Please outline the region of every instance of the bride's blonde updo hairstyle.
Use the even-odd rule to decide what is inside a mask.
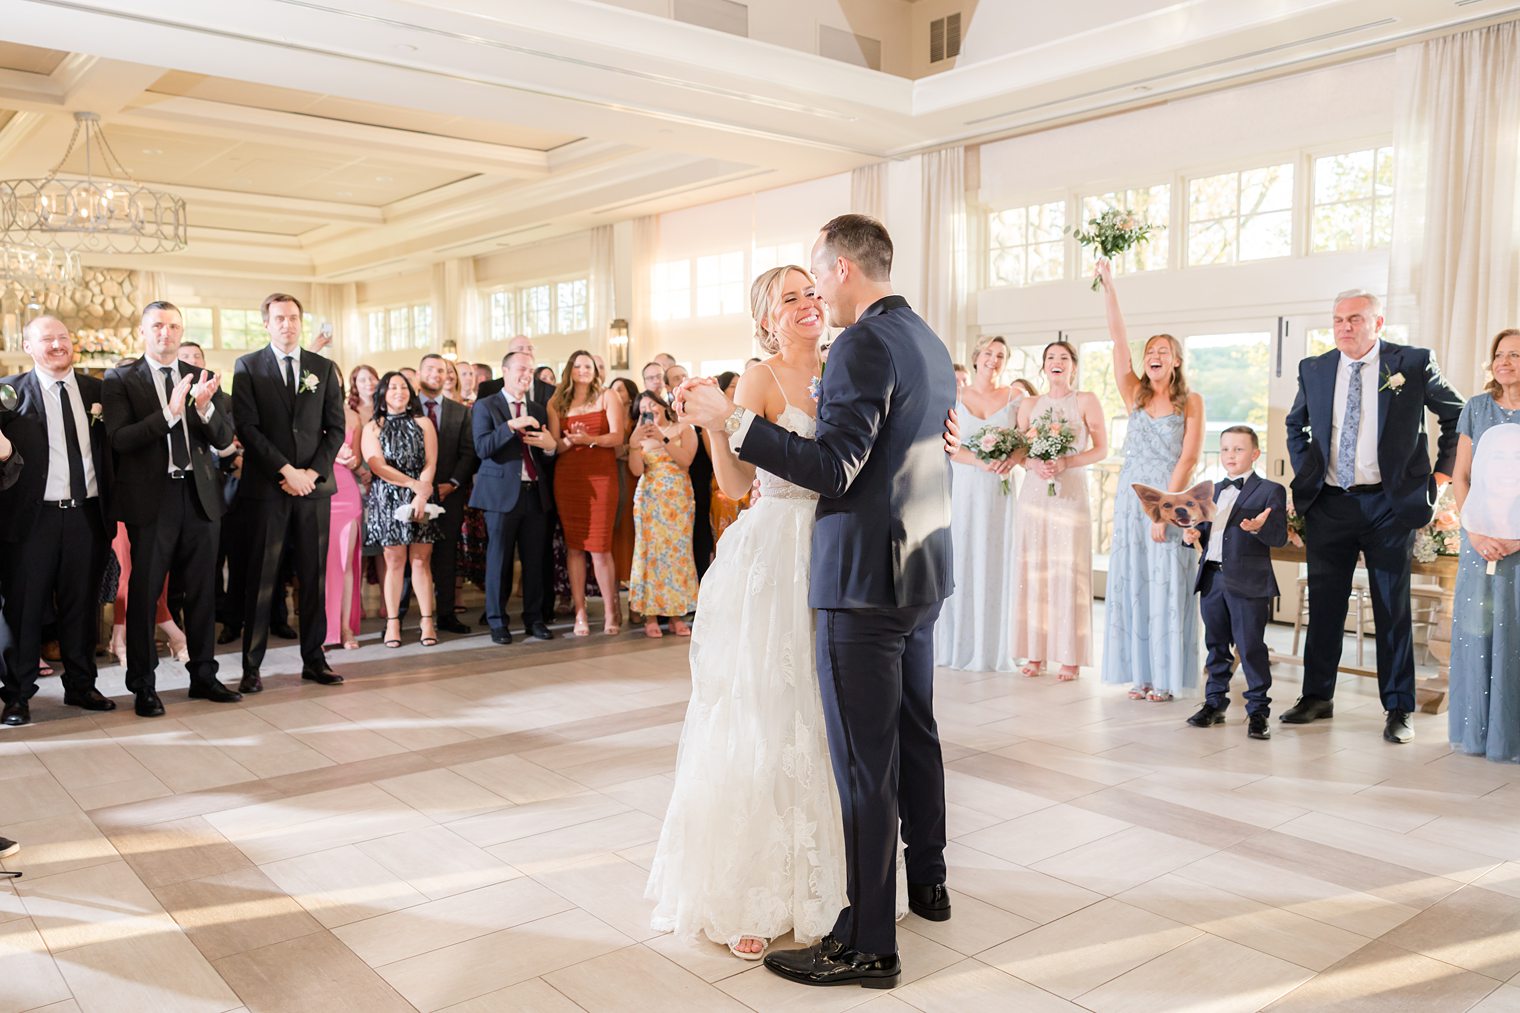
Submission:
[[[789,272],[795,271],[803,275],[810,286],[815,283],[809,271],[797,265],[781,265],[761,273],[753,282],[750,295],[756,341],[767,354],[777,354],[780,349],[779,337],[767,326],[767,318],[771,316],[778,305],[784,280]]]

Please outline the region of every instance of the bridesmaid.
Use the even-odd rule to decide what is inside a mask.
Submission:
[[[1027,477],[1020,487],[1015,545],[1016,571],[1012,596],[1011,655],[1030,659],[1020,672],[1027,677],[1040,676],[1046,659],[1058,662],[1060,681],[1076,680],[1091,656],[1091,524],[1086,467],[1104,459],[1108,452],[1102,407],[1095,394],[1072,389],[1079,355],[1069,342],[1057,341],[1044,348],[1042,370],[1048,385],[1048,394],[1022,400],[1018,407],[1018,426],[1024,431],[1049,408],[1074,428],[1076,437],[1072,452],[1056,461],[1024,460]],[[1057,495],[1048,495],[1050,480],[1056,481]]]
[[[353,368],[349,376],[347,407],[358,413],[361,427],[372,419],[374,396],[379,384],[379,374],[371,365],[361,363]],[[376,585],[383,586],[384,576],[384,557],[380,547],[369,543],[364,526],[361,522],[360,534],[361,554],[360,586],[361,584],[361,603],[372,571]],[[355,473],[360,489],[361,505],[367,514],[372,476],[361,454],[361,461]],[[362,618],[382,613],[363,611]]]
[[[1497,761],[1520,762],[1520,329],[1505,329],[1496,336],[1491,351],[1489,385],[1465,404],[1458,425],[1460,434],[1452,484],[1462,524],[1462,548],[1454,598],[1460,605],[1453,620],[1450,677],[1449,739],[1453,749]]]
[[[363,424],[357,411],[345,404],[345,436],[334,463],[333,473],[336,491],[331,500],[331,516],[325,588],[327,627],[327,647],[339,643],[347,650],[357,649],[361,614],[359,573],[361,532],[364,510],[356,472],[363,464],[359,441]]]
[[[1156,334],[1145,343],[1143,375],[1136,377],[1110,262],[1100,258],[1097,270],[1104,284],[1108,328],[1113,344],[1114,372],[1119,392],[1129,414],[1115,506],[1106,595],[1106,622],[1102,682],[1130,685],[1129,698],[1163,702],[1198,686],[1200,619],[1194,593],[1197,561],[1196,552],[1182,542],[1182,529],[1148,519],[1131,484],[1139,483],[1173,492],[1190,486],[1206,428],[1203,398],[1187,388],[1181,344],[1169,334]]]
[[[555,499],[564,533],[575,618],[573,631],[576,636],[590,635],[586,604],[586,553],[590,552],[596,580],[604,601],[604,634],[615,635],[622,631],[616,572],[611,543],[618,502],[616,447],[624,441],[625,419],[623,403],[603,390],[592,354],[580,349],[571,355],[548,409],[550,428],[559,448],[554,477]]]
[[[621,464],[627,461],[630,450],[628,442],[623,442],[615,449],[620,466],[618,470],[619,499],[613,534],[613,553],[616,573],[620,586],[626,586],[632,570],[635,540],[634,498],[639,479]],[[620,377],[612,381],[610,390],[626,408],[625,430],[632,432],[638,416],[639,389],[630,378]],[[636,623],[643,622],[630,612],[630,620]]]
[[[935,665],[960,670],[1011,672],[1016,669],[1007,614],[1015,601],[1015,567],[1012,555],[1017,497],[1003,492],[1002,483],[1021,454],[1004,469],[982,461],[963,447],[954,456],[951,513],[956,589],[944,603],[935,631]],[[1016,387],[997,385],[1009,355],[1006,342],[996,335],[980,339],[972,356],[972,381],[959,389],[956,407],[968,444],[984,426],[1013,427],[1016,423],[1017,404],[1023,393]]]
[[[696,454],[699,438],[692,427],[678,422],[670,408],[652,391],[644,391],[639,400],[640,424],[629,437],[628,471],[640,477],[635,506],[637,534],[630,586],[630,609],[644,615],[646,637],[662,638],[659,617],[667,617],[672,634],[689,637],[691,630],[682,617],[696,607],[698,577],[691,550],[695,503],[688,470]]]

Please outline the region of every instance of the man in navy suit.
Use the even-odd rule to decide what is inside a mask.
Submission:
[[[552,485],[547,476],[555,445],[545,406],[526,397],[533,382],[534,360],[531,352],[510,352],[503,363],[503,390],[476,401],[473,411],[474,448],[480,462],[468,505],[485,512],[488,536],[486,578],[486,616],[494,644],[512,643],[505,602],[510,598],[514,548],[521,559],[523,579],[523,624],[527,637],[543,640],[553,639],[546,622],[546,597],[550,586],[544,581],[544,559],[549,550],[549,521],[553,508]]]
[[[1287,444],[1294,474],[1291,486],[1297,511],[1304,519],[1310,612],[1304,659],[1303,697],[1280,720],[1299,725],[1333,716],[1333,699],[1352,582],[1359,554],[1366,563],[1374,611],[1378,684],[1386,715],[1384,739],[1404,744],[1414,737],[1409,717],[1415,706],[1415,677],[1410,605],[1410,561],[1415,532],[1432,520],[1439,484],[1448,481],[1455,459],[1462,399],[1448,384],[1428,349],[1401,346],[1379,339],[1384,321],[1379,297],[1358,289],[1339,294],[1334,309],[1335,350],[1300,362],[1297,397],[1286,418]],[[1436,415],[1440,427],[1434,470],[1430,459],[1425,411]]]
[[[1198,728],[1224,723],[1235,650],[1239,651],[1247,682],[1246,701],[1250,738],[1269,739],[1271,670],[1264,634],[1271,612],[1271,599],[1279,594],[1271,563],[1271,549],[1287,543],[1287,492],[1280,484],[1259,477],[1252,469],[1261,452],[1256,431],[1244,425],[1226,428],[1220,436],[1221,462],[1228,477],[1215,485],[1215,519],[1185,531],[1184,541],[1203,548],[1196,578],[1208,652],[1205,665],[1208,677],[1204,705],[1187,722]]]
[[[813,274],[832,323],[846,328],[832,344],[820,391],[816,440],[808,440],[731,403],[709,379],[689,380],[677,392],[678,411],[698,425],[725,432],[739,458],[820,495],[813,540],[809,602],[817,611],[817,665],[830,747],[843,810],[849,904],[827,938],[811,948],[768,954],[765,966],[787,979],[810,985],[861,984],[891,988],[901,977],[895,937],[896,843],[900,814],[911,910],[930,920],[948,919],[951,905],[944,884],[945,809],[943,765],[933,712],[933,628],[944,599],[953,591],[949,508],[950,472],[941,444],[944,422],[956,396],[952,362],[943,343],[890,286],[891,240],[879,221],[852,213],[825,224],[812,250]]]

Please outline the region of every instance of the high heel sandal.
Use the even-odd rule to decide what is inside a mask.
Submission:
[[[424,632],[420,638],[420,644],[424,647],[430,647],[438,644],[438,640],[435,628],[435,635],[429,636]],[[431,622],[434,617],[429,615],[419,615],[420,623]]]
[[[588,618],[584,612],[576,613],[572,632],[574,636],[581,637],[589,636],[590,631]]]
[[[737,937],[729,942],[729,948],[732,954],[740,959],[750,961],[758,961],[762,959],[770,941],[763,937],[745,935]],[[759,950],[755,952],[742,951],[737,947],[746,940],[753,940],[762,944]]]
[[[398,636],[395,638],[388,638],[384,640],[384,647],[391,649],[398,649],[402,646],[402,642],[399,637],[401,620],[400,617],[393,617],[387,616],[385,619],[388,634],[389,622],[396,622],[398,625]]]
[[[1029,661],[1020,670],[1021,675],[1027,678],[1033,678],[1043,676],[1043,662]]]

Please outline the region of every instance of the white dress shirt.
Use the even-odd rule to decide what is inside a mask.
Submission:
[[[1338,471],[1340,435],[1345,411],[1351,372],[1350,364],[1359,361],[1364,364],[1361,370],[1362,397],[1353,485],[1368,485],[1381,483],[1381,474],[1377,454],[1378,390],[1384,382],[1380,372],[1380,344],[1375,342],[1370,352],[1360,360],[1355,360],[1342,352],[1339,359],[1335,385],[1332,427],[1329,442],[1327,483],[1334,484]]]
[[[1211,534],[1205,556],[1205,562],[1222,563],[1222,550],[1225,530],[1230,518],[1231,512],[1241,492],[1232,486],[1220,493],[1215,503],[1215,514],[1211,528]],[[1228,476],[1232,479],[1237,478],[1246,478],[1250,472],[1240,476]]]
[[[756,413],[745,408],[741,423],[737,430],[729,439],[729,448],[737,454],[754,421],[758,417]],[[717,428],[721,431],[723,427],[721,423]]]
[[[503,388],[501,395],[508,407],[508,418],[531,417],[525,397],[514,397]],[[529,482],[526,468],[520,468],[520,478],[522,482]],[[522,442],[522,452],[525,457],[532,450],[526,442]],[[521,441],[521,432],[519,432],[519,440]]]
[[[49,467],[43,498],[49,502],[72,499],[69,464],[62,406],[58,393],[58,380],[38,369],[35,375],[43,396],[49,444]],[[67,386],[74,423],[80,446],[87,498],[95,498],[100,494],[92,454],[91,423],[74,372],[70,370],[61,378]]]
[[[298,345],[288,353],[280,350],[271,342],[268,347],[275,360],[277,373],[282,383],[286,383],[285,360],[291,359],[291,374],[294,378],[296,394],[300,392],[302,379],[301,356],[301,349]]]
[[[152,372],[152,385],[158,398],[166,423],[170,429],[167,439],[168,459],[167,470],[170,474],[177,470],[173,462],[174,453],[172,440],[184,438],[187,451],[189,447],[188,435],[182,437],[175,431],[182,417],[171,414],[168,403],[168,399],[163,388],[163,368],[170,368],[172,382],[177,385],[183,375],[182,365],[177,359],[169,363],[161,363],[150,357],[144,357]],[[215,405],[209,401],[204,412],[196,410],[203,422],[209,422],[215,411]],[[185,408],[194,408],[194,386],[186,397]],[[219,455],[223,456],[230,448],[216,448]]]

